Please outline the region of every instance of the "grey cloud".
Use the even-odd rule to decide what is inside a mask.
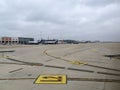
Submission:
[[[95,7],[93,6],[97,7],[101,7],[111,4],[115,4],[113,3],[117,4],[120,3],[120,0],[81,0],[82,3],[87,5],[90,6]]]
[[[33,36],[37,38],[39,38],[41,32],[44,38],[47,38],[48,36],[52,38],[62,38],[82,40],[89,40],[87,39],[96,40],[98,39],[103,40],[111,40],[118,41],[120,37],[119,33],[120,33],[120,5],[120,0],[43,0],[15,0],[1,0],[0,3],[0,37],[1,35],[22,36]]]

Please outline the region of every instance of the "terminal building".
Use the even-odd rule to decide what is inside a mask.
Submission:
[[[11,37],[1,37],[1,43],[4,44],[11,44]]]
[[[34,41],[34,38],[28,38],[22,37],[18,37],[19,43],[20,44],[29,44],[29,41]]]
[[[11,37],[11,44],[19,44],[19,40],[18,37]]]
[[[34,38],[20,37],[0,37],[0,44],[7,45],[20,44],[28,44],[29,41],[34,41]]]

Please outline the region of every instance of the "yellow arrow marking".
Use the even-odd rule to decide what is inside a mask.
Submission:
[[[35,82],[35,84],[66,84],[66,75],[40,75]]]

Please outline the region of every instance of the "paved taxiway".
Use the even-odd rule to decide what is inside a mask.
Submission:
[[[0,53],[0,90],[119,90],[120,88],[120,57],[110,58],[111,57],[106,57],[103,55],[120,55],[120,43],[90,43],[92,44],[86,43],[88,44],[84,44],[58,45],[33,45],[23,46],[25,45],[19,46],[0,46],[0,51],[9,51],[14,50],[14,52],[10,52],[6,53]],[[67,75],[67,84],[38,84],[34,84],[36,78],[42,74],[63,74]]]

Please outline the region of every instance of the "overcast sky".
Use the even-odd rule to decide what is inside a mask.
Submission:
[[[54,39],[52,38],[61,39],[65,39],[86,40],[91,40],[112,41],[120,41],[120,0],[0,0],[0,36],[10,36],[14,37],[19,36],[31,37],[40,38],[47,38]]]

